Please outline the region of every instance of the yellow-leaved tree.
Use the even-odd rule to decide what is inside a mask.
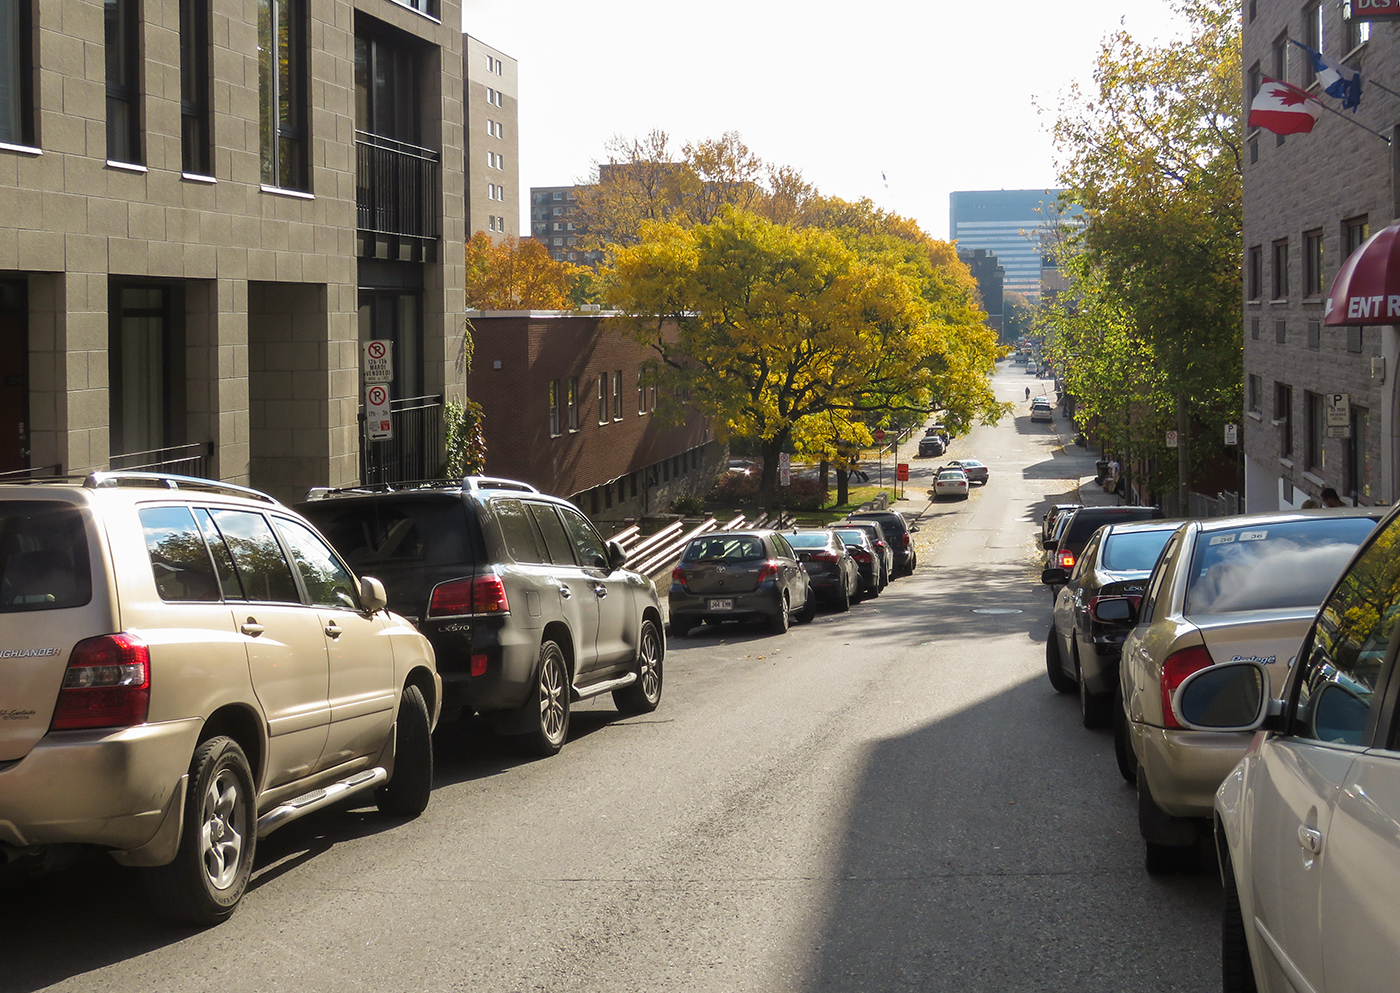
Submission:
[[[490,310],[570,310],[578,304],[575,296],[580,283],[581,267],[554,260],[543,245],[533,240],[508,237],[494,243],[484,232],[477,232],[466,244],[466,274],[465,297],[467,309]]]

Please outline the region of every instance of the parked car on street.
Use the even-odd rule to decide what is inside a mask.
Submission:
[[[1400,926],[1393,908],[1400,883],[1400,715],[1394,703],[1399,678],[1395,625],[1400,613],[1400,518],[1392,512],[1352,560],[1316,614],[1280,692],[1273,689],[1272,665],[1257,659],[1223,662],[1188,677],[1173,696],[1173,714],[1192,733],[1222,733],[1226,740],[1253,734],[1252,743],[1213,797],[1214,837],[1225,892],[1221,954],[1225,989],[1285,993],[1297,990],[1366,991],[1392,988],[1400,968]]]
[[[848,549],[851,556],[857,565],[863,597],[877,597],[884,587],[882,579],[886,574],[886,568],[882,561],[883,553],[875,548],[875,534],[873,529],[863,527],[834,525],[831,529]]]
[[[967,475],[962,469],[944,467],[940,469],[930,492],[930,497],[935,500],[947,497],[967,500],[969,493],[969,483]]]
[[[935,434],[929,434],[920,439],[917,452],[919,457],[937,457],[945,453],[946,446],[942,438]]]
[[[1042,519],[1041,538],[1042,544],[1053,535],[1058,518],[1065,512],[1079,509],[1083,505],[1078,503],[1057,503],[1048,508]]]
[[[832,606],[839,612],[848,611],[852,601],[859,598],[861,591],[861,579],[859,565],[843,541],[832,531],[823,529],[799,529],[783,534],[806,569],[810,583],[819,603],[824,602]]]
[[[1045,563],[1046,570],[1055,567],[1068,571],[1073,569],[1082,551],[1096,530],[1107,524],[1164,518],[1161,508],[1142,506],[1092,506],[1069,511],[1057,522],[1055,535],[1042,543],[1048,552]],[[1052,595],[1057,594],[1061,583],[1047,582]]]
[[[432,732],[442,699],[431,646],[405,619],[387,611],[383,585],[355,575],[305,519],[261,492],[201,478],[114,471],[74,478],[0,485],[0,642],[5,660],[0,705],[0,860],[25,859],[43,866],[83,849],[103,849],[120,864],[140,867],[153,907],[162,918],[185,925],[212,926],[234,913],[250,880],[258,839],[292,820],[357,794],[372,794],[383,812],[416,817],[428,804],[433,776]]]
[[[989,479],[989,467],[979,461],[972,459],[951,460],[943,468],[954,468],[963,470],[970,484],[986,485]]]
[[[912,574],[917,566],[917,551],[913,545],[912,533],[918,530],[918,525],[910,525],[899,511],[892,510],[883,511],[858,511],[848,514],[849,521],[872,520],[879,522],[893,551],[894,565],[891,575],[895,577]]]
[[[1111,721],[1118,682],[1118,667],[1122,644],[1133,625],[1131,619],[1141,600],[1148,576],[1172,533],[1181,525],[1181,521],[1149,521],[1106,525],[1095,532],[1071,572],[1054,566],[1042,573],[1042,583],[1060,584],[1046,647],[1047,672],[1053,688],[1059,692],[1079,691],[1083,725],[1090,728],[1106,727]]]
[[[737,532],[713,532],[691,540],[673,571],[669,595],[670,630],[674,636],[683,637],[697,624],[741,620],[766,622],[774,633],[786,633],[792,618],[805,623],[815,617],[817,601],[806,569],[782,532],[756,530]]]
[[[373,570],[384,582],[391,600],[415,622],[434,646],[444,685],[443,713],[450,718],[480,713],[498,734],[509,736],[529,755],[555,755],[567,740],[572,704],[608,693],[622,713],[647,713],[657,708],[662,694],[665,646],[658,593],[650,579],[625,568],[626,554],[618,544],[606,541],[576,506],[516,480],[470,476],[459,481],[317,490],[298,509],[314,521],[351,565]]]
[[[862,529],[868,533],[875,553],[879,589],[883,590],[893,578],[895,558],[892,544],[886,537],[880,522],[873,520],[847,520],[832,523],[832,527],[845,529],[849,528]]]
[[[1151,576],[1134,627],[1124,643],[1119,670],[1124,735],[1118,746],[1125,762],[1136,767],[1140,832],[1145,842],[1147,870],[1155,873],[1194,865],[1203,827],[1208,831],[1215,791],[1249,746],[1249,734],[1204,733],[1183,728],[1172,708],[1172,695],[1188,675],[1218,662],[1255,660],[1270,676],[1270,691],[1276,696],[1319,605],[1356,549],[1372,531],[1382,511],[1372,507],[1219,518],[1187,522],[1171,536]]]
[[[1030,420],[1033,422],[1040,421],[1053,423],[1053,409],[1049,401],[1041,397],[1037,397],[1032,400],[1030,408]]]

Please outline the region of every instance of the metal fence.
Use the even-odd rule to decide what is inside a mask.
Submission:
[[[108,459],[111,470],[121,470],[168,473],[205,478],[213,478],[210,474],[210,464],[212,453],[212,442],[200,442],[146,451],[113,455]]]
[[[357,201],[357,221],[360,230],[386,235],[434,240],[440,237],[439,212],[440,169],[438,152],[364,131],[356,131]]]
[[[363,407],[359,413],[361,438],[360,479],[365,484],[399,482],[437,478],[443,470],[444,444],[443,397],[439,395],[397,399],[391,401],[392,438],[384,441],[365,441],[365,417]]]
[[[1231,492],[1218,492],[1214,498],[1194,491],[1188,494],[1189,518],[1209,518],[1235,515],[1243,512],[1240,494]]]

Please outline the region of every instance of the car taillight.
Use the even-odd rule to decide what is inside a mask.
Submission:
[[[853,549],[851,552],[852,556],[860,563],[868,563],[873,561],[873,557],[871,553],[862,549]]]
[[[685,572],[681,567],[677,566],[672,570],[672,582],[680,586],[682,590],[689,592]]]
[[[1063,569],[1073,569],[1076,560],[1074,554],[1071,550],[1063,549],[1058,552],[1058,566]]]
[[[768,560],[761,568],[758,574],[756,582],[760,584],[768,579],[772,579],[776,580],[779,574],[778,564]]]
[[[501,578],[492,573],[472,579],[462,579],[439,584],[433,591],[428,610],[428,617],[458,616],[470,614],[493,613],[504,613],[509,611],[507,595]]]
[[[77,644],[72,650],[49,730],[65,730],[132,726],[146,722],[149,708],[150,684],[149,650],[141,640],[129,634],[114,634],[87,639]]]
[[[910,533],[906,532],[902,535],[902,547],[907,550],[911,544],[911,537]]]
[[[838,561],[838,557],[836,553],[828,550],[822,550],[811,553],[810,560],[824,562],[834,562]]]
[[[1203,645],[1173,653],[1163,663],[1161,679],[1161,692],[1163,715],[1163,727],[1169,729],[1182,727],[1175,717],[1171,702],[1174,692],[1189,675],[1215,664],[1208,651]]]

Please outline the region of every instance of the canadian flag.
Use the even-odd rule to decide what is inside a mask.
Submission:
[[[1249,128],[1259,127],[1281,135],[1311,132],[1320,114],[1320,103],[1308,92],[1285,82],[1264,77],[1259,91],[1251,105],[1248,120]]]

